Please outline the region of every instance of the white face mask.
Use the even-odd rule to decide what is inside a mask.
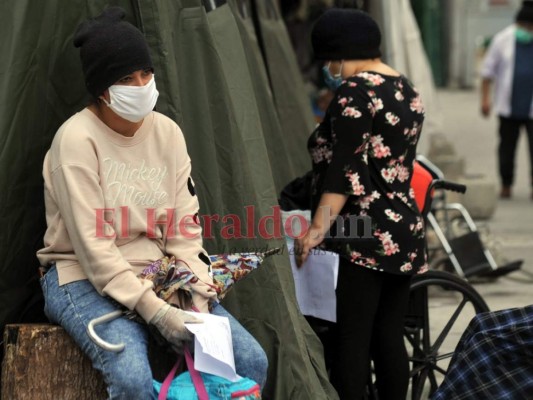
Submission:
[[[106,105],[112,109],[116,114],[125,119],[132,122],[139,122],[151,112],[155,106],[159,93],[156,88],[154,76],[146,85],[142,86],[113,85],[108,88],[110,101],[108,102],[104,97],[103,100]]]

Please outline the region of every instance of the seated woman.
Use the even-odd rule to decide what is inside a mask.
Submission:
[[[149,399],[153,397],[152,376],[147,354],[148,327],[123,317],[98,327],[98,333],[105,341],[126,343],[125,350],[119,353],[108,352],[91,341],[86,333],[89,321],[123,306],[136,311],[146,322],[154,325],[172,347],[180,347],[192,337],[183,324],[200,321],[181,310],[170,306],[154,293],[151,282],[139,279],[137,275],[150,263],[165,256],[173,256],[187,263],[199,279],[192,287],[192,303],[200,311],[229,317],[232,331],[235,360],[237,373],[264,385],[266,379],[267,361],[264,351],[251,335],[217,303],[207,255],[202,243],[201,228],[196,217],[199,206],[191,176],[191,164],[182,132],[172,120],[153,110],[158,97],[148,45],[141,32],[123,19],[126,13],[121,8],[111,7],[97,17],[83,22],[75,33],[74,44],[79,48],[86,86],[93,99],[92,104],[74,115],[60,127],[46,156],[43,167],[47,224],[44,246],[37,255],[46,272],[41,282],[45,298],[45,312],[51,321],[63,326],[92,361],[94,367],[102,373],[110,399]],[[186,235],[180,231],[177,222],[188,217]]]

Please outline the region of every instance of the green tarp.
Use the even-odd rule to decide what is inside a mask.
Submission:
[[[247,0],[229,0],[228,3],[232,10],[239,30],[246,59],[251,76],[251,82],[254,92],[263,131],[263,136],[266,144],[277,194],[286,185],[288,176],[302,176],[310,167],[310,159],[304,147],[294,147],[294,140],[286,140],[296,136],[298,145],[305,145],[304,141],[310,133],[310,131],[303,132],[305,128],[293,133],[288,126],[284,131],[278,115],[265,64],[253,20],[253,11],[251,1]],[[304,97],[297,86],[295,90],[299,97]],[[301,116],[297,114],[293,117],[299,120]]]
[[[126,9],[130,20],[144,32],[152,50],[160,96],[156,109],[175,120],[184,131],[193,165],[193,175],[199,195],[204,222],[211,218],[210,237],[204,242],[209,253],[216,253],[284,246],[283,237],[270,238],[267,234],[276,234],[275,208],[280,187],[304,172],[309,164],[304,142],[313,124],[306,97],[298,84],[279,93],[282,79],[289,85],[297,65],[287,69],[291,73],[280,79],[268,58],[273,57],[290,65],[296,61],[286,57],[287,36],[280,24],[266,33],[259,33],[264,47],[261,53],[251,17],[238,9],[247,4],[250,12],[260,11],[259,3],[236,0],[207,13],[201,0],[106,1],[102,0],[48,0],[37,5],[34,1],[13,0],[0,3],[0,29],[2,40],[0,71],[0,110],[1,172],[0,219],[2,226],[0,244],[0,324],[22,318],[19,311],[27,307],[35,293],[36,250],[40,247],[45,226],[41,174],[42,160],[56,130],[63,121],[87,103],[77,50],[72,45],[72,35],[80,20],[96,15],[107,5],[120,5]],[[319,342],[297,308],[287,251],[272,258],[242,282],[224,299],[224,304],[252,333],[267,351],[270,363],[265,399],[333,399],[337,397],[327,380]],[[267,237],[260,237],[260,219],[264,220]],[[241,222],[242,238],[238,238],[237,219]],[[283,45],[275,45],[276,29]],[[269,75],[260,54],[266,55]]]
[[[254,3],[256,8],[263,51],[274,96],[274,101],[284,134],[284,140],[291,152],[291,156],[298,170],[302,172],[300,176],[312,168],[307,150],[307,140],[315,124],[310,101],[303,80],[287,30],[276,4],[276,0],[256,0]]]

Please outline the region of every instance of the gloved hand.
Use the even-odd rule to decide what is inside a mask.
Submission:
[[[185,327],[185,323],[203,323],[203,321],[189,314],[178,308],[170,306],[169,304],[165,304],[155,315],[149,323],[152,324],[158,329],[162,336],[176,348],[181,348],[184,341],[192,340],[193,336],[191,332]]]

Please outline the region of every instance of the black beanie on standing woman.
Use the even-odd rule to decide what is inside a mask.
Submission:
[[[312,31],[312,44],[315,56],[318,60],[343,60],[372,59],[380,57],[381,53],[379,47],[381,43],[381,33],[379,27],[373,18],[365,12],[353,9],[347,9],[333,8],[326,11],[316,22]]]
[[[79,25],[74,37],[74,45],[80,48],[80,56],[87,89],[94,98],[98,98],[107,88],[115,83],[121,78],[138,70],[153,69],[153,65],[146,40],[141,32],[134,26],[128,22],[123,20],[126,14],[121,7],[109,7],[95,18],[84,21]]]

